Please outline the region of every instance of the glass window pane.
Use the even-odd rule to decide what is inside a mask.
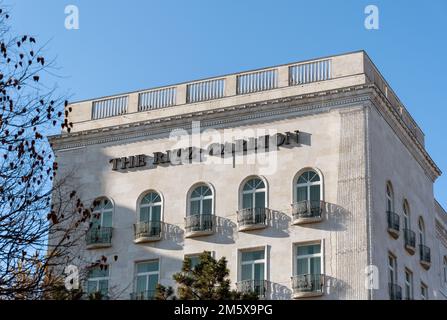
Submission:
[[[321,261],[320,257],[312,257],[314,258],[310,258],[310,270],[311,274],[321,274]]]
[[[245,209],[249,208],[253,208],[253,196],[250,192],[249,194],[243,194],[243,201],[242,208]]]
[[[97,281],[88,281],[87,284],[87,292],[88,294],[95,293],[97,290]]]
[[[103,294],[101,295],[106,296],[108,293],[108,280],[100,280],[98,284],[99,284],[99,291]]]
[[[148,289],[146,289],[152,291],[156,290],[156,287],[158,283],[158,274],[153,274],[155,275],[150,275],[148,279]]]
[[[150,215],[150,207],[142,207],[144,208],[140,208],[140,221],[145,222],[145,221],[149,221]]]
[[[155,205],[157,206],[152,206],[152,210],[151,217],[150,216],[151,221],[161,221],[161,206],[159,205]]]
[[[297,248],[298,252],[296,253],[300,256],[305,255],[317,254],[320,253],[321,247],[320,249],[320,244],[314,244],[316,245],[312,245],[298,246]]]
[[[256,179],[255,181],[256,181],[255,183],[256,189],[261,189],[265,188],[265,186],[264,182],[260,179]]]
[[[303,187],[298,187],[297,190],[297,202],[299,202],[303,201],[308,200],[307,195],[307,187],[305,186]]]
[[[147,276],[143,275],[141,276],[137,276],[136,287],[137,294],[147,290],[146,286],[147,282]]]
[[[193,269],[199,264],[200,260],[198,255],[192,255],[194,256],[189,256],[189,257],[191,261],[191,268]]]
[[[310,186],[310,200],[314,201],[316,200],[320,200],[320,185],[312,185],[314,186]]]
[[[102,225],[102,227],[112,227],[112,212],[108,211],[109,212],[103,212]]]
[[[241,268],[241,280],[251,280],[252,278],[252,265],[250,264],[246,264],[248,265],[242,265]]]
[[[242,261],[249,261],[260,260],[264,259],[264,251],[262,250],[258,251],[252,251],[242,252]]]
[[[106,209],[112,209],[113,207],[112,202],[106,199],[104,200],[104,204],[103,208]]]
[[[190,215],[200,214],[200,200],[193,200],[191,201],[190,210]]]
[[[309,268],[308,259],[304,258],[305,259],[297,259],[297,275],[309,274]]]
[[[256,263],[254,266],[254,280],[263,280],[264,278],[264,263]]]
[[[202,214],[212,214],[212,199],[204,199],[203,202]]]
[[[258,208],[264,208],[266,206],[265,203],[265,192],[256,192],[255,197],[255,207]]]
[[[138,263],[137,265],[137,273],[141,273],[158,271],[158,261],[153,261],[151,262]]]

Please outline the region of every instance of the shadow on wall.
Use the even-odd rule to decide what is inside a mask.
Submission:
[[[332,203],[325,203],[322,215],[323,221],[318,223],[303,224],[299,227],[316,229],[330,231],[343,231],[347,230],[348,223],[352,218],[351,212],[340,206]]]
[[[286,286],[281,284],[269,281],[265,281],[267,282],[267,290],[268,294],[267,298],[273,300],[290,300],[292,296],[292,290]]]
[[[325,278],[324,294],[330,296],[335,296],[339,298],[346,297],[351,287],[345,281],[329,276],[326,275]]]

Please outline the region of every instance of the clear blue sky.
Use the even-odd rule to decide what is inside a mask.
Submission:
[[[447,208],[447,136],[446,132],[447,70],[447,0],[417,1],[395,0],[391,1],[335,0],[319,1],[277,0],[273,1],[251,0],[218,1],[208,0],[171,1],[167,0],[150,1],[72,0],[2,0],[11,8],[13,28],[19,33],[33,33],[41,42],[50,41],[46,50],[48,56],[57,56],[60,89],[71,92],[71,101],[168,84],[255,68],[363,49],[368,53],[426,134],[427,150],[445,174],[435,185],[435,195],[443,206]],[[75,4],[79,8],[80,30],[68,30],[64,28],[65,5]],[[379,7],[379,30],[365,30],[364,25],[364,9],[369,3]]]

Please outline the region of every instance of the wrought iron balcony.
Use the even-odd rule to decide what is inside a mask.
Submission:
[[[155,300],[155,298],[156,290],[147,290],[149,291],[144,291],[133,293],[130,294],[130,299],[133,300]]]
[[[291,278],[292,280],[293,298],[295,299],[309,297],[314,297],[323,295],[324,291],[324,286],[325,278],[323,274],[305,274],[303,275],[294,276]]]
[[[430,268],[431,264],[431,255],[430,248],[424,245],[420,244],[419,246],[420,256],[420,263],[423,267],[427,269]]]
[[[87,231],[86,238],[87,249],[103,248],[110,247],[111,245],[112,232],[112,228],[110,227],[92,227]]]
[[[162,227],[163,223],[160,221],[145,221],[134,224],[134,237],[135,235],[134,242],[136,243],[140,243],[158,241],[161,239],[162,233]]]
[[[405,248],[409,253],[413,255],[415,253],[416,247],[416,236],[415,232],[409,229],[405,229],[403,230],[404,234]]]
[[[388,284],[389,288],[389,292],[390,300],[402,300],[402,288],[398,285],[394,283],[390,283]]]
[[[215,216],[211,214],[196,214],[192,215],[188,215],[185,219],[185,237],[187,238],[200,236],[211,235],[214,231],[215,220]]]
[[[389,211],[387,213],[388,231],[391,236],[395,238],[398,238],[399,236],[400,224],[400,219],[399,215],[393,212]]]
[[[270,209],[266,208],[245,208],[247,209],[242,209],[237,212],[238,224],[238,231],[244,231],[258,229],[266,228],[269,215],[270,215]]]
[[[255,292],[260,298],[262,298],[266,297],[267,291],[267,281],[265,280],[244,280],[236,283],[237,290],[240,292],[245,293]]]
[[[309,223],[318,222],[322,220],[322,216],[323,210],[325,206],[325,202],[318,200],[305,200],[292,204],[292,211],[293,221],[292,223],[297,225],[302,224]]]

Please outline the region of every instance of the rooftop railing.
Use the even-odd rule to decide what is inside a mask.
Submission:
[[[277,89],[319,83],[340,78],[342,84],[347,77],[364,75],[363,83],[373,83],[381,92],[409,132],[420,143],[424,146],[424,134],[404,106],[366,54],[362,52],[348,54],[266,68],[248,72],[244,72],[197,81],[190,82],[105,98],[88,102],[91,109],[91,118],[89,119],[81,114],[76,116],[85,120],[94,120],[118,116],[129,113],[143,112],[180,105],[197,103],[230,97],[246,95]]]

